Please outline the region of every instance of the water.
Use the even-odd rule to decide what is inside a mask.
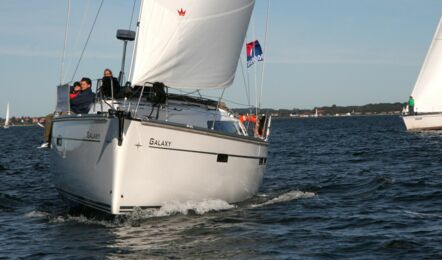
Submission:
[[[399,117],[346,117],[340,118],[297,119],[277,119],[273,121],[272,140],[265,179],[259,194],[251,200],[235,205],[220,201],[171,203],[158,210],[139,210],[124,218],[107,219],[88,214],[69,212],[58,196],[51,182],[48,151],[37,149],[43,129],[35,127],[18,127],[0,131],[0,257],[63,258],[255,258],[316,259],[321,258],[358,259],[395,259],[399,258],[420,259],[425,258],[442,259],[442,132],[406,133]]]

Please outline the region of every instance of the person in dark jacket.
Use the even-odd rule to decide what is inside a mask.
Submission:
[[[95,98],[95,94],[92,92],[91,87],[91,80],[88,78],[82,78],[80,82],[81,87],[81,91],[76,97],[71,100],[70,101],[70,107],[72,112],[76,114],[87,114],[89,111],[93,103]]]
[[[102,85],[101,89],[103,97],[107,97],[111,98],[112,97],[116,98],[120,89],[120,85],[117,79],[118,78],[113,77],[113,73],[110,69],[106,68],[104,71],[102,81]]]

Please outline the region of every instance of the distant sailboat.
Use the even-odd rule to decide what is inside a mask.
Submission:
[[[8,114],[10,114],[9,109],[9,104],[8,102],[6,109],[6,114],[4,126],[5,130],[7,128],[9,128],[9,119],[10,115]]]
[[[417,113],[412,113],[407,109],[406,115],[402,117],[406,126],[407,130],[437,130],[442,129],[442,64],[442,19],[441,19],[424,62],[414,88],[411,95],[414,99],[415,104],[413,110]]]

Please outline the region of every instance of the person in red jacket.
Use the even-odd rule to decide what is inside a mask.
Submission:
[[[79,82],[75,82],[73,85],[73,90],[70,94],[69,96],[70,100],[71,100],[78,96],[78,95],[81,91],[81,86]]]

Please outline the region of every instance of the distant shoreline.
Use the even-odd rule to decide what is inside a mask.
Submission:
[[[261,108],[258,113],[265,114],[270,114],[275,117],[316,117],[316,115],[322,117],[358,116],[377,115],[401,115],[402,111],[406,104],[404,103],[397,102],[393,103],[382,103],[368,104],[360,106],[336,106],[338,105],[316,107],[312,109],[301,109],[297,108],[289,109],[283,109]],[[19,117],[12,117],[10,123],[15,126],[32,126],[37,125],[37,122],[44,124],[45,118],[46,116],[33,117],[25,116]],[[231,108],[232,111],[239,114],[254,114],[255,108]],[[0,118],[0,124],[4,124],[4,118]]]
[[[275,117],[329,117],[352,116],[386,115],[401,115],[403,109],[406,104],[397,102],[395,103],[386,103],[368,104],[361,106],[335,106],[337,105],[328,106],[316,107],[312,109],[300,109],[296,108],[290,109],[277,109],[263,108],[259,110],[259,113],[264,114],[270,114]],[[246,114],[254,112],[255,108],[234,108],[233,111],[240,114]]]

